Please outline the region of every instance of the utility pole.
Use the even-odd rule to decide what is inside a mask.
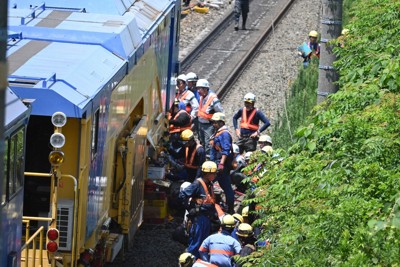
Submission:
[[[0,194],[3,194],[3,182],[5,178],[4,175],[4,151],[5,147],[4,134],[4,127],[5,105],[5,95],[7,84],[7,67],[6,58],[7,36],[8,36],[7,29],[8,0],[1,0],[0,3]],[[4,255],[2,246],[3,242],[0,242],[0,255]],[[0,234],[0,240],[3,240],[2,234]],[[0,214],[0,222],[2,222],[1,217],[1,211]]]
[[[338,44],[328,44],[328,42],[340,36],[342,27],[342,0],[322,0],[322,16],[321,25],[322,23],[321,31],[320,50],[319,71],[317,103],[322,103],[329,94],[336,93],[338,89],[338,85],[334,84],[338,79],[338,73],[333,67],[333,62],[337,59],[333,52],[333,48]]]

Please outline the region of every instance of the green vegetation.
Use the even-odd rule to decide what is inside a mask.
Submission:
[[[314,109],[306,124],[297,129],[295,136],[296,142],[287,150],[277,150],[284,159],[281,163],[275,159],[263,164],[267,171],[257,184],[256,197],[247,202],[255,202],[258,207],[256,224],[263,225],[263,238],[269,238],[272,243],[267,249],[262,248],[247,260],[246,266],[400,266],[400,258],[400,120],[400,0],[355,0],[349,13],[353,18],[346,27],[350,29],[350,34],[345,40],[345,48],[337,48],[338,59],[335,65],[340,73],[340,90]]]
[[[274,141],[274,147],[277,147],[286,149],[290,147],[294,142],[293,138],[294,132],[299,126],[303,124],[307,116],[309,116],[310,112],[315,105],[317,96],[316,94],[318,82],[318,59],[313,59],[307,68],[304,68],[302,63],[300,68],[298,77],[291,86],[291,91],[289,96],[287,99],[284,107],[282,113],[278,113],[277,120],[279,123],[274,126],[274,130],[272,134],[272,138]]]

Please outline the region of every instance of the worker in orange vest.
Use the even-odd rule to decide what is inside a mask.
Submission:
[[[187,176],[187,181],[193,182],[195,178],[201,177],[201,165],[206,161],[205,151],[202,145],[196,142],[193,131],[188,129],[182,132],[180,138],[181,136],[181,141],[184,146],[184,150],[185,156],[184,166],[186,170]]]
[[[217,175],[217,165],[211,161],[205,161],[202,165],[201,169],[202,173],[202,177],[197,179],[192,183],[180,192],[179,197],[188,212],[188,220],[189,244],[186,251],[192,254],[197,258],[199,258],[199,249],[202,243],[209,235],[211,231],[211,224],[212,220],[218,220],[218,216],[215,204],[215,200],[213,186],[213,182]]]
[[[219,112],[224,112],[223,108],[220,101],[215,93],[210,91],[210,86],[208,81],[204,79],[199,79],[196,84],[196,86],[200,95],[200,98],[198,114],[199,130],[198,135],[199,133],[199,139],[201,143],[205,148],[206,152],[206,156],[209,156],[211,147],[209,143],[211,137],[214,132],[214,128],[210,121],[214,113]]]
[[[190,114],[184,109],[186,108],[185,104],[177,99],[176,98],[173,105],[169,116],[169,130],[171,141],[172,142],[179,140],[181,132],[182,132],[187,129],[191,129],[192,125],[192,122]]]
[[[236,134],[239,139],[237,143],[239,147],[241,153],[251,151],[255,151],[257,147],[257,143],[259,134],[265,130],[270,126],[270,122],[263,112],[255,108],[256,96],[251,93],[247,93],[244,97],[244,103],[245,107],[239,109],[237,113],[233,117],[233,125],[235,129]],[[238,119],[241,118],[240,127],[238,125]],[[264,124],[260,127],[260,121]]]

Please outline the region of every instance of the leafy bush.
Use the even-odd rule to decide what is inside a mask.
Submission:
[[[395,0],[358,0],[353,2],[353,9],[349,13],[357,18],[349,23],[350,34],[345,41],[345,47],[336,49],[339,59],[335,64],[340,72],[340,90],[321,105],[314,109],[307,125],[299,128],[295,134],[296,142],[286,151],[278,151],[284,159],[281,163],[273,160],[263,163],[267,171],[258,182],[254,197],[246,202],[255,202],[258,207],[256,212],[258,219],[254,224],[263,226],[262,238],[269,238],[272,242],[268,249],[261,249],[247,260],[247,266],[400,266],[399,240],[400,236],[400,67],[400,2]]]

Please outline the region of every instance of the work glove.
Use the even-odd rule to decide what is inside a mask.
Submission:
[[[222,172],[224,168],[224,165],[220,163],[218,165],[218,172]]]

